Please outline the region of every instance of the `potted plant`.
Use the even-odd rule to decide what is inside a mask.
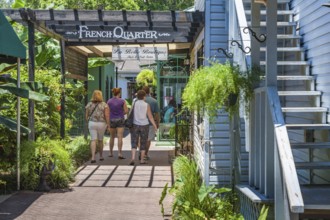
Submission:
[[[155,72],[153,70],[149,69],[142,69],[138,75],[137,74],[136,80],[137,86],[138,88],[142,88],[144,86],[148,86],[155,87],[157,85],[157,81]]]
[[[241,72],[237,66],[234,66],[227,62],[223,64],[214,62],[209,66],[204,66],[194,71],[189,80],[182,96],[184,106],[193,111],[198,111],[205,110],[209,116],[211,121],[215,118],[219,109],[223,108],[228,112],[231,118],[239,109],[240,101],[244,100],[245,107],[248,108],[251,99],[253,95],[254,86],[259,82],[261,72],[253,68],[251,71],[245,72]]]

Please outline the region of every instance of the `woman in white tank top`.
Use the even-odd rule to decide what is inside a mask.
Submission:
[[[157,131],[157,127],[153,118],[150,106],[145,101],[146,94],[144,90],[139,90],[137,93],[137,100],[134,102],[132,112],[134,115],[133,123],[133,127],[131,130],[131,137],[132,151],[131,149],[132,156],[131,160],[130,165],[134,165],[135,156],[137,147],[140,140],[140,144],[141,158],[140,164],[147,164],[144,160],[145,152],[148,138],[149,126],[149,119],[152,124]]]

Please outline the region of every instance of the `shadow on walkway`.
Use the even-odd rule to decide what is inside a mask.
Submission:
[[[101,162],[97,156],[97,163],[93,164],[88,161],[76,171],[76,180],[68,190],[53,190],[49,193],[22,191],[18,192],[0,204],[0,220],[7,220],[15,219],[24,220],[68,220],[77,219],[87,220],[91,219],[118,220],[162,220],[171,218],[170,211],[171,198],[169,196],[165,201],[165,217],[161,216],[159,201],[163,188],[167,182],[170,187],[173,182],[172,168],[169,162],[169,151],[172,151],[171,147],[155,147],[155,143],[152,143],[150,154],[150,159],[146,165],[140,165],[136,159],[136,166],[129,166],[130,156],[130,134],[124,138],[123,154],[126,159],[117,159],[117,144],[115,140],[114,157],[108,157],[109,152],[108,141],[105,145],[104,160]]]

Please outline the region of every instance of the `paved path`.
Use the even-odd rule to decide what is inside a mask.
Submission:
[[[124,156],[128,159],[122,160],[117,159],[117,152],[114,152],[114,157],[106,157],[109,153],[107,144],[105,148],[105,161],[97,161],[96,165],[88,162],[78,169],[75,182],[70,189],[64,190],[54,190],[49,193],[45,193],[26,191],[20,191],[10,197],[0,204],[0,219],[8,220],[11,219],[34,220],[38,219],[43,220],[76,220],[102,219],[113,220],[158,220],[170,219],[170,197],[166,200],[165,211],[165,217],[162,217],[160,210],[159,201],[163,187],[167,183],[171,186],[173,179],[171,167],[168,158],[170,147],[154,147],[155,143],[152,144],[150,155],[151,159],[147,165],[128,166],[130,153],[129,134],[124,141]]]

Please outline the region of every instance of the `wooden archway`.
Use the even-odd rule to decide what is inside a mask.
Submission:
[[[191,46],[204,26],[204,13],[197,11],[193,12],[175,11],[124,11],[88,10],[35,10],[22,8],[24,9],[4,9],[3,12],[13,20],[22,24],[28,26],[29,40],[29,80],[34,81],[35,62],[34,45],[34,32],[37,30],[60,41],[61,51],[61,62],[62,82],[64,85],[66,77],[87,81],[88,62],[88,57],[107,57],[111,56],[111,51],[104,49],[103,45],[140,44],[165,44],[169,49],[175,44],[174,51],[188,54]],[[65,113],[65,91],[63,91],[61,101],[61,137],[64,137],[65,129],[64,125]],[[29,138],[34,140],[34,105],[32,102],[29,113],[29,128],[33,131]]]

